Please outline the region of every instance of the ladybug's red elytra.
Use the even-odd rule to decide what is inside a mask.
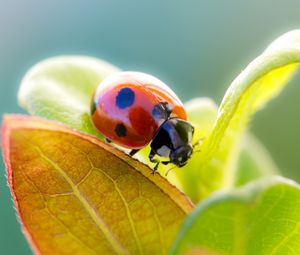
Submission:
[[[151,150],[149,156],[150,161],[156,163],[153,171],[156,171],[160,162],[154,158],[155,154],[169,159],[160,163],[166,164],[172,163],[179,167],[183,167],[191,156],[193,151],[192,140],[194,132],[194,127],[187,121],[187,113],[181,101],[176,95],[168,86],[158,79],[148,74],[137,72],[121,72],[110,76],[103,80],[98,87],[93,98],[91,110],[91,118],[92,122],[98,131],[106,137],[107,141],[110,141],[120,146],[131,149],[130,155],[134,155],[140,149],[150,143]]]

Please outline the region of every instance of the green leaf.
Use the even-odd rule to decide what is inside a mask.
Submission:
[[[278,175],[280,172],[277,166],[269,153],[261,143],[252,135],[246,134],[242,142],[242,146],[238,161],[237,169],[235,170],[234,183],[235,186],[241,186],[249,182],[260,178],[265,176]]]
[[[246,67],[246,68],[233,82],[227,91],[218,111],[216,122],[210,135],[205,139],[201,148],[201,163],[197,166],[201,176],[202,192],[197,198],[198,201],[205,197],[215,190],[222,188],[231,188],[234,184],[234,179],[235,171],[241,148],[241,142],[248,123],[252,114],[263,107],[272,98],[279,94],[298,68],[300,61],[300,31],[298,30],[285,34],[269,46],[267,50]]]
[[[119,69],[107,63],[91,57],[75,56],[64,56],[49,59],[39,63],[28,72],[22,81],[18,96],[19,102],[22,107],[27,110],[30,114],[40,116],[51,120],[55,120],[66,124],[76,129],[90,134],[99,136],[99,134],[92,125],[90,119],[90,104],[94,91],[99,84],[106,76],[118,71]]]
[[[300,186],[292,181],[279,177],[275,177],[256,182],[239,189],[225,193],[221,193],[213,195],[198,206],[192,214],[188,216],[172,247],[170,254],[174,255],[181,254],[189,254],[191,251],[204,250],[208,252],[203,254],[236,255],[289,255],[300,254]]]
[[[248,182],[264,176],[268,176],[278,174],[279,170],[268,152],[258,140],[252,135],[248,133],[244,138],[241,144],[241,151],[238,155],[238,164],[236,165],[235,186],[240,186]],[[199,202],[199,195],[203,193],[202,186],[203,188],[203,180],[202,171],[199,171],[199,166],[201,163],[201,151],[197,152],[198,148],[196,147],[196,152],[188,164],[181,169],[175,169],[169,174],[168,179],[174,184],[182,190],[195,202]],[[196,98],[186,103],[185,105],[188,112],[189,120],[194,126],[196,131],[194,138],[194,142],[204,137],[208,137],[212,130],[217,116],[217,106],[211,99],[205,98]],[[169,167],[161,167],[160,171],[163,175]],[[143,156],[147,156],[146,152]],[[211,176],[212,180],[215,177]]]

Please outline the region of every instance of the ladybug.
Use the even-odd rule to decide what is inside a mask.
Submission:
[[[187,120],[187,113],[181,101],[171,89],[161,81],[153,76],[139,72],[121,72],[110,76],[103,80],[98,87],[93,97],[91,108],[91,119],[93,124],[98,131],[105,136],[107,142],[112,142],[120,146],[131,149],[129,154],[132,156],[142,148],[150,143],[151,150],[149,154],[150,161],[156,164],[153,170],[153,174],[157,169],[160,163],[167,164],[172,163],[179,167],[183,167],[191,156],[193,152],[192,140],[194,132],[194,127]],[[156,155],[167,158],[165,162],[154,158]]]

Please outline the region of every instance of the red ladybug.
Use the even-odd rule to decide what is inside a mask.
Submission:
[[[158,79],[148,74],[137,72],[121,72],[108,77],[102,82],[97,89],[92,102],[91,117],[94,126],[106,137],[107,141],[111,141],[118,145],[131,149],[130,155],[134,155],[140,149],[144,147],[151,142],[151,150],[149,156],[150,161],[156,163],[153,171],[156,171],[160,162],[153,158],[156,154],[170,159],[161,163],[165,164],[172,163],[180,167],[184,166],[191,156],[193,151],[192,140],[194,132],[194,127],[186,121],[187,115],[185,108],[180,100],[168,86]]]

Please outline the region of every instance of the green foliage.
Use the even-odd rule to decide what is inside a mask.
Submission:
[[[292,31],[282,36],[269,46],[266,51],[249,64],[245,69],[232,83],[227,91],[217,112],[217,117],[211,132],[205,139],[201,147],[201,154],[199,157],[197,185],[198,191],[197,197],[193,199],[199,201],[218,189],[224,189],[233,187],[235,182],[235,174],[241,149],[241,143],[246,129],[252,114],[263,107],[267,102],[278,94],[291,78],[297,69],[300,61],[300,31]]]
[[[241,141],[240,146],[240,153],[236,153],[234,156],[238,159],[237,165],[235,166],[234,183],[235,186],[239,186],[253,180],[260,178],[260,177],[273,175],[280,173],[276,165],[266,149],[263,146],[253,135],[246,134]],[[196,146],[195,150],[200,152],[196,152],[188,164],[182,169],[176,169],[176,173],[170,174],[169,180],[174,183],[184,191],[194,202],[198,202],[201,194],[205,193],[205,187],[202,178],[202,171],[199,171],[199,166],[202,161],[201,157],[202,157],[201,149]],[[189,121],[192,122],[196,129],[194,140],[194,142],[204,138],[203,142],[210,135],[217,117],[217,106],[212,100],[205,98],[196,98],[185,104],[188,112]],[[214,180],[211,175],[212,181]]]
[[[170,175],[169,180],[184,190],[196,202],[206,197],[212,192],[221,188],[229,188],[233,186],[235,181],[235,174],[241,149],[241,142],[251,115],[262,107],[272,98],[278,94],[297,69],[300,58],[300,49],[297,43],[300,36],[298,31],[293,31],[276,40],[264,53],[253,61],[233,82],[229,88],[217,112],[214,103],[208,100],[195,100],[187,104],[187,108],[190,115],[190,119],[197,129],[196,139],[205,138],[202,143],[197,149],[202,153],[196,153],[191,161],[185,168],[176,170]],[[82,57],[61,57],[48,60],[38,64],[27,74],[22,83],[19,94],[20,104],[32,114],[59,121],[65,123],[74,128],[93,135],[99,135],[90,122],[89,111],[92,94],[99,83],[106,75],[117,71],[117,68],[98,60]],[[149,163],[145,157],[148,151],[146,148],[138,157],[145,162]],[[160,172],[165,173],[167,168],[162,167]]]
[[[300,186],[292,181],[279,177],[274,177],[250,184],[242,188],[220,194],[213,195],[195,209],[193,213],[188,216],[179,233],[170,254],[188,254],[187,251],[198,250],[203,250],[208,251],[208,254],[231,255],[277,255],[300,254],[300,233],[299,229],[300,215]]]
[[[247,254],[264,255],[275,254],[300,254],[300,231],[299,227],[300,201],[299,185],[287,180],[271,176],[280,173],[266,149],[246,130],[252,115],[280,93],[297,70],[300,62],[300,30],[295,30],[282,36],[271,44],[264,52],[248,65],[232,83],[226,93],[219,107],[211,100],[206,98],[196,98],[186,104],[189,120],[196,128],[194,142],[201,140],[188,164],[180,169],[175,169],[167,176],[168,180],[186,193],[199,206],[187,219],[176,239],[171,254],[217,254],[222,255]],[[120,69],[96,59],[84,57],[58,57],[38,64],[27,74],[22,83],[19,93],[19,102],[29,113],[60,122],[91,135],[101,137],[91,124],[89,114],[90,102],[95,89],[104,77]],[[143,162],[150,165],[147,156],[150,148],[148,146],[135,156]],[[243,188],[233,189],[263,177],[264,181],[258,181]],[[161,166],[160,173],[165,174],[169,167]],[[134,167],[138,170],[144,165],[137,163]],[[217,190],[225,192],[209,196]]]
[[[26,75],[22,81],[18,96],[20,105],[31,114],[43,117],[52,120],[56,120],[76,129],[94,135],[99,136],[99,134],[92,125],[90,121],[90,108],[92,95],[99,84],[106,76],[120,70],[115,67],[103,61],[94,58],[81,56],[64,56],[49,59],[38,64],[31,69]]]
[[[253,135],[247,134],[242,141],[242,145],[240,156],[238,160],[237,170],[236,170],[234,178],[234,186],[241,186],[249,182],[260,178],[264,176],[278,175],[280,172],[277,166],[273,160],[269,153],[264,147]]]

